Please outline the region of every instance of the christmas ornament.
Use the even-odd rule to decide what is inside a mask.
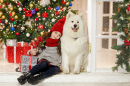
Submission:
[[[42,17],[47,18],[48,14],[49,13],[44,12],[42,15]]]
[[[19,36],[19,34],[20,33],[16,32],[16,35]]]
[[[56,12],[55,14],[58,15],[61,13],[57,11]]]
[[[72,3],[70,3],[69,6],[72,6]]]
[[[5,2],[3,1],[5,0],[0,0],[1,3]]]
[[[3,12],[0,11],[0,16],[2,16]]]
[[[5,27],[6,26],[2,23],[0,23],[0,30],[3,30]]]
[[[17,19],[18,19],[18,16],[16,14],[14,18]]]
[[[40,17],[40,12],[39,13],[38,11],[37,16]]]
[[[55,2],[56,2],[56,0],[52,0]]]
[[[7,3],[6,1],[6,5],[9,5],[8,1]]]
[[[34,40],[37,41],[37,38],[35,36]]]
[[[14,21],[14,18],[10,17],[10,20],[13,21]]]
[[[12,13],[12,16],[16,15],[15,14],[14,10]]]
[[[2,19],[5,19],[5,16],[3,14]]]
[[[45,7],[45,6],[50,4],[50,0],[41,0],[40,3],[41,6],[44,7]]]
[[[23,19],[25,19],[25,15],[23,15]]]
[[[6,18],[5,23],[8,24],[8,20]]]
[[[9,11],[13,11],[13,7],[8,8],[11,10]]]
[[[39,29],[43,29],[43,25],[41,24],[39,25],[38,26]]]
[[[17,25],[16,28],[19,28],[19,25]]]
[[[62,4],[65,4],[65,0],[62,0]]]
[[[35,10],[33,8],[31,11],[32,14],[35,14]]]
[[[20,11],[22,11],[22,8],[20,7],[17,9]]]
[[[0,23],[2,23],[1,17],[0,19]]]
[[[38,21],[38,18],[35,18],[35,21]]]
[[[53,17],[52,22],[55,22],[56,19],[55,20]]]
[[[16,22],[13,22],[14,25],[16,25]]]
[[[128,6],[127,11],[130,11],[130,5],[126,5]]]
[[[24,31],[25,29],[26,28],[22,26],[21,29],[21,31]]]
[[[2,8],[2,5],[0,5],[0,8]]]
[[[31,10],[27,10],[26,12],[25,10],[25,16],[30,17],[32,16]]]
[[[45,33],[44,32],[40,32],[41,36]]]
[[[59,10],[61,8],[57,6],[56,9],[57,10]]]
[[[50,10],[52,10],[52,8],[50,7],[47,8]]]
[[[35,11],[38,11],[38,7],[37,8],[36,6]]]
[[[68,1],[66,4],[67,5],[69,5]]]
[[[9,13],[9,16],[12,16],[12,13]]]
[[[23,8],[23,11],[26,11],[26,8]]]
[[[28,5],[30,6],[31,9],[33,6],[33,4]]]
[[[17,3],[18,6],[20,6],[20,3]]]
[[[31,35],[28,33],[25,35],[28,37]]]
[[[11,27],[11,31],[14,31],[16,29],[13,27]]]
[[[52,18],[54,15],[55,14],[51,14]]]
[[[5,4],[3,4],[2,7],[3,9],[5,6]]]

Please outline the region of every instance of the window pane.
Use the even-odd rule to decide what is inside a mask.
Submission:
[[[117,46],[117,39],[112,39],[112,46],[113,48],[116,44]]]
[[[103,17],[103,30],[104,32],[108,32],[109,28],[109,17]]]
[[[118,5],[117,4],[115,5],[116,2],[113,2],[113,13],[116,13],[118,10]]]
[[[102,39],[102,48],[108,49],[108,39]]]
[[[110,2],[104,2],[103,5],[103,13],[105,14],[109,14],[110,4]]]

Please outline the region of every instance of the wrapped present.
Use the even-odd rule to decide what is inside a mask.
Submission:
[[[21,57],[20,70],[22,72],[26,72],[30,70],[31,68],[37,64],[37,57],[35,56],[30,56],[24,55],[22,56]]]
[[[25,47],[17,46],[6,46],[6,51],[7,61],[10,63],[20,63],[21,61],[21,55],[27,55],[27,51],[33,48],[33,46],[23,46]]]
[[[28,46],[28,42],[17,42],[17,46],[22,46],[20,47]]]

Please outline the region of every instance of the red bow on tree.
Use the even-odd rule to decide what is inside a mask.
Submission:
[[[127,11],[130,11],[130,5],[126,5],[128,6]]]
[[[130,45],[130,40],[129,42],[126,38],[126,40],[125,41],[124,39],[125,45]]]

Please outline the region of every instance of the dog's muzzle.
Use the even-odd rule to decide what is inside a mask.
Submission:
[[[74,24],[74,27],[71,29],[75,32],[77,32],[78,29],[77,24]]]

